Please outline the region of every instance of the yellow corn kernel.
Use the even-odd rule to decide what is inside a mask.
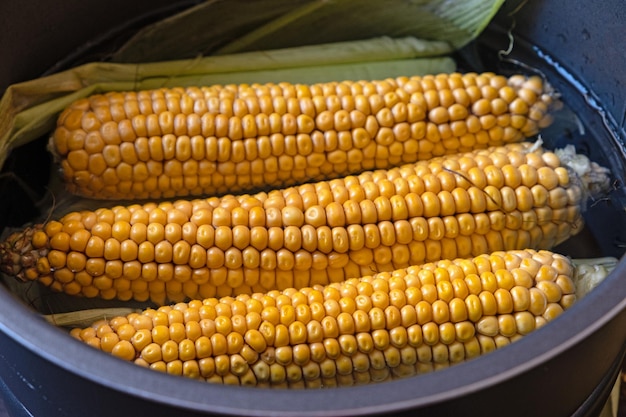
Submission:
[[[491,251],[530,248],[548,249],[580,231],[583,192],[574,193],[582,199],[568,201],[568,207],[553,207],[547,191],[544,198],[522,201],[509,188],[514,185],[536,190],[541,180],[554,191],[580,189],[579,181],[565,181],[566,169],[554,174],[559,162],[555,154],[539,149],[530,152],[531,143],[521,143],[435,158],[386,170],[367,171],[357,175],[250,195],[228,195],[203,199],[141,204],[70,213],[60,219],[13,234],[1,246],[3,269],[23,280],[38,280],[55,289],[92,297],[150,300],[158,303],[237,294],[251,288],[260,291],[329,284],[369,273],[382,272],[444,258],[468,257]],[[490,282],[507,290],[512,286],[511,278],[492,276]],[[525,258],[519,268],[533,270],[542,264]],[[524,176],[531,164],[540,175]],[[452,290],[440,289],[449,299]],[[504,184],[500,189],[488,182]]]
[[[576,297],[572,278],[575,271],[568,258],[552,252],[527,249],[486,254],[471,258],[434,262],[329,284],[324,287],[279,290],[182,303],[104,320],[84,329],[73,329],[69,334],[91,346],[109,352],[122,359],[177,375],[203,379],[210,382],[289,387],[348,385],[400,378],[442,368],[505,346],[552,320],[562,313]],[[474,272],[490,267],[489,276],[505,277],[528,259],[543,263],[530,276],[530,288],[519,286],[498,287],[488,279],[482,280]],[[450,298],[444,288],[464,279],[473,282],[456,298]],[[543,302],[537,302],[535,293],[542,294]],[[192,341],[193,334],[203,334]],[[570,301],[563,303],[564,297],[570,297]],[[417,291],[421,296],[410,295]]]
[[[50,144],[60,163],[69,191],[99,199],[140,199],[250,191],[261,186],[288,186],[314,178],[343,176],[375,167],[383,168],[451,153],[521,141],[549,124],[555,100],[551,88],[538,77],[530,77],[523,83],[496,74],[454,73],[431,76],[309,85],[280,83],[285,88],[270,84],[192,87],[94,95],[71,104],[59,117]],[[498,80],[493,87],[476,89],[476,79]],[[540,176],[542,182],[552,183],[553,177]],[[530,84],[537,92],[528,95]],[[285,96],[299,90],[298,96]]]

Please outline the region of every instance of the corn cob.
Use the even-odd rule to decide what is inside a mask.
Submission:
[[[393,169],[368,172],[353,176],[251,195],[214,197],[206,199],[141,204],[70,213],[61,218],[14,233],[0,247],[0,265],[2,270],[25,281],[36,280],[58,291],[89,297],[147,300],[160,304],[202,298],[325,284],[440,259],[474,256],[491,251],[528,248],[549,249],[579,231],[582,226],[581,211],[586,189],[568,171],[554,153],[539,149],[531,151],[531,143],[521,143],[432,159]],[[600,178],[606,179],[604,170],[596,169]]]
[[[322,286],[192,301],[98,321],[89,327],[70,330],[72,335],[83,342],[128,361],[160,371],[216,383],[279,387],[327,387],[368,383],[419,374],[446,367],[508,345],[557,317],[575,302],[575,269],[567,257],[547,251],[521,250],[486,254],[473,258],[440,261]]]
[[[557,101],[553,92],[539,77],[513,76],[509,78],[491,73],[454,74],[419,77],[403,77],[378,81],[338,82],[308,85],[283,83],[179,88],[95,95],[75,102],[60,115],[49,147],[60,161],[64,178],[71,192],[95,198],[112,199],[138,199],[248,192],[266,187],[283,187],[311,180],[329,179],[367,170],[387,168],[436,156],[520,141],[535,134],[551,121],[550,110]]]

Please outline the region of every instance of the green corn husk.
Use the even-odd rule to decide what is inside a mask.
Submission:
[[[11,149],[44,135],[54,127],[55,118],[62,109],[76,99],[98,92],[196,84],[283,81],[310,83],[322,81],[353,79],[371,79],[452,71],[456,68],[449,55],[478,35],[499,9],[505,0],[469,0],[461,1],[439,0],[209,0],[147,27],[137,33],[110,58],[117,63],[90,63],[46,77],[10,86],[0,101],[0,168]],[[125,64],[121,62],[145,62],[151,63]]]
[[[11,148],[19,146],[45,134],[53,129],[57,115],[72,102],[91,94],[110,91],[147,89],[165,87],[216,84],[264,82],[304,82],[308,83],[352,79],[375,79],[411,74],[422,74],[454,71],[456,67],[454,61],[446,55],[454,51],[448,43],[437,41],[425,41],[410,37],[397,39],[382,37],[374,39],[210,57],[190,60],[168,61],[142,64],[90,63],[49,76],[10,86],[0,101],[0,167]]]
[[[145,28],[118,50],[113,59],[119,62],[138,62],[152,60],[190,58],[199,55],[233,53],[353,40],[382,36],[403,37],[407,36],[443,41],[458,49],[479,34],[504,2],[500,0],[469,0],[461,1],[439,0],[267,0],[205,1],[179,14]]]

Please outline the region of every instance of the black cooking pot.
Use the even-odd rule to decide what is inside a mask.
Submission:
[[[213,415],[272,416],[405,415],[444,416],[467,415],[490,416],[598,416],[621,367],[626,341],[626,262],[622,262],[602,284],[552,324],[503,349],[474,360],[422,376],[367,386],[321,390],[267,390],[206,384],[150,371],[105,355],[74,340],[39,317],[0,287],[0,387],[12,416],[201,416]],[[580,116],[586,132],[571,132],[571,140],[614,170],[618,188],[626,177],[624,165],[626,75],[624,9],[623,0],[548,0],[528,3],[511,18],[516,5],[507,3],[482,37],[459,54],[459,60],[488,68],[523,65],[542,72],[562,94],[567,106]],[[111,39],[112,27],[118,37],[172,9],[191,5],[163,0],[149,1],[152,14],[145,14],[146,2],[65,0],[61,2],[18,1],[2,3],[0,13],[0,57],[0,92],[11,83],[40,76],[68,57],[89,55],[92,46]],[[560,249],[575,256],[623,255],[622,236],[626,227],[623,200],[618,191],[615,198],[589,207],[585,231]],[[8,188],[2,192],[3,224],[14,215],[17,223],[25,221],[16,214],[28,215],[26,208],[13,206],[18,190]],[[516,48],[504,61],[492,62],[495,51],[508,49],[507,29],[514,25]]]

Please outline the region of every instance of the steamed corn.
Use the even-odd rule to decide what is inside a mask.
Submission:
[[[386,168],[442,155],[520,141],[533,135],[551,122],[550,110],[557,101],[551,88],[538,77],[513,76],[509,78],[491,73],[454,74],[418,77],[402,77],[377,81],[335,82],[309,85],[282,83],[179,88],[101,94],[78,100],[61,114],[48,147],[58,157],[69,191],[88,197],[110,199],[138,199],[248,192],[266,187],[283,187],[311,180],[329,179],[367,170]]]
[[[321,286],[192,301],[99,321],[89,327],[72,329],[71,334],[89,345],[125,360],[163,372],[223,384],[281,387],[325,387],[361,384],[425,373],[473,358],[509,344],[556,318],[576,301],[574,268],[567,257],[547,251],[522,250],[487,254],[467,259],[445,260]]]
[[[474,256],[491,251],[528,248],[549,249],[582,229],[581,209],[586,197],[586,184],[577,176],[572,177],[555,154],[524,143],[437,158],[387,170],[366,172],[359,175],[256,194],[170,202],[139,204],[72,213],[14,234],[0,246],[0,263],[2,270],[25,281],[37,280],[57,291],[88,297],[149,300],[159,304],[194,299],[322,285],[435,260]],[[594,179],[606,178],[602,170]]]

